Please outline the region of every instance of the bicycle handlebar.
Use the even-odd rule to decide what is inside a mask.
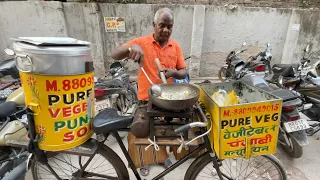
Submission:
[[[199,104],[198,103],[196,104],[197,110],[198,110],[200,115],[204,122],[193,122],[182,126],[174,130],[174,133],[177,134],[187,131],[192,128],[197,127],[206,127],[208,124],[208,120]]]
[[[207,125],[207,123],[201,122],[193,122],[188,124],[187,124],[180,127],[174,130],[174,133],[177,134],[187,131],[192,128],[197,127],[206,127]]]

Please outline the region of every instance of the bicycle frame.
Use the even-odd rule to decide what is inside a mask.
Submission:
[[[45,165],[58,180],[62,180],[48,163],[47,157],[43,150],[40,150],[38,147],[37,140],[34,123],[33,114],[31,110],[27,108],[28,121],[30,138],[30,142],[28,146],[29,152],[33,153],[37,161]],[[96,140],[90,139],[87,143],[90,141],[94,141],[95,145],[92,150],[72,149],[61,151],[59,152],[63,153],[85,156],[91,157],[87,161],[84,166],[81,166],[81,163],[80,164],[80,169],[74,174],[77,176],[76,179],[86,179],[86,177],[81,177],[89,164],[102,145],[104,144],[105,140],[101,142],[97,142]],[[210,141],[208,136],[204,136],[204,143],[199,145],[196,149],[191,152],[186,156],[172,165],[154,178],[152,179],[155,180],[160,179],[178,167],[189,159],[194,155],[200,152],[205,149],[208,150],[203,154],[215,154],[211,147]],[[131,168],[134,173],[137,180],[141,180],[141,178],[123,142],[118,133],[118,132],[123,131],[127,131],[130,129],[126,128],[127,129],[123,129],[116,131],[112,131],[106,136],[107,138],[110,134],[115,137]],[[232,180],[219,170],[219,168],[221,165],[217,156],[212,155],[214,168],[215,168],[220,179],[223,180],[223,176],[230,180]],[[104,178],[115,179],[106,175],[98,174],[86,172],[87,177],[91,175],[92,176],[98,176]],[[205,128],[200,128],[201,133],[205,132]],[[81,158],[78,159],[80,163],[81,161]]]

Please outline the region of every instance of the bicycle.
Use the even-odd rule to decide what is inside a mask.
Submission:
[[[133,116],[120,116],[115,109],[106,109],[99,113],[94,119],[92,125],[93,130],[97,135],[97,140],[91,139],[80,146],[72,149],[58,152],[45,152],[39,149],[37,145],[37,137],[35,136],[34,123],[32,111],[28,108],[28,118],[30,129],[30,137],[29,150],[35,155],[32,159],[31,166],[32,173],[35,180],[42,179],[77,179],[81,180],[88,179],[112,179],[128,180],[129,176],[127,168],[121,159],[114,151],[104,144],[109,135],[114,135],[129,164],[137,180],[141,180],[136,168],[118,133],[120,131],[128,131],[129,126],[133,120]],[[176,134],[182,133],[194,127],[198,127],[201,134],[192,140],[199,138],[203,138],[204,142],[183,158],[152,179],[160,179],[195,155],[204,150],[206,150],[193,161],[186,172],[184,179],[189,180],[202,179],[206,178],[219,179],[237,180],[260,179],[287,180],[287,176],[281,163],[274,155],[265,155],[253,157],[249,159],[220,159],[216,156],[209,139],[207,135],[212,128],[210,120],[210,116],[206,115],[205,109],[197,103],[195,106],[197,115],[201,121],[187,124],[175,129]],[[103,164],[107,159],[112,167],[110,168]],[[70,165],[63,170],[62,162],[63,163]],[[103,158],[96,158],[96,155],[102,155]],[[77,158],[70,157],[71,155],[79,156]],[[257,167],[248,167],[254,164]],[[96,169],[97,172],[90,172]],[[243,167],[246,163],[247,167]]]

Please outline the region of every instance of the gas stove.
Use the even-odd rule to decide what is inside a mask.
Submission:
[[[148,117],[149,121],[150,130],[149,137],[150,139],[159,138],[163,138],[168,139],[180,137],[181,136],[175,135],[155,136],[155,128],[159,127],[160,126],[178,126],[178,127],[189,123],[193,120],[195,115],[195,111],[193,107],[183,110],[175,111],[163,109],[156,106],[150,101],[149,100],[147,107],[146,116]],[[189,139],[188,138],[188,131],[183,134],[185,140]]]

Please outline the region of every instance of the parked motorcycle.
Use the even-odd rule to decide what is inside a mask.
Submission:
[[[26,125],[27,127],[27,120],[24,99],[24,95],[23,90],[20,83],[19,76],[19,72],[16,67],[14,58],[0,62],[0,78],[7,76],[11,76],[14,80],[0,87],[0,153],[0,179],[18,179],[16,175],[18,172],[21,180],[24,176],[24,174],[20,172],[21,167],[25,169],[23,165],[20,165],[27,161],[26,160],[29,153],[26,149],[18,147],[13,147],[7,144],[8,142],[13,141],[18,141],[27,142],[26,138],[27,132]]]
[[[303,152],[302,147],[308,145],[309,143],[305,129],[309,128],[306,119],[301,118],[297,107],[302,103],[298,96],[288,90],[282,89],[276,87],[274,88],[270,87],[266,81],[264,80],[263,75],[259,76],[252,73],[251,74],[247,74],[241,79],[251,85],[258,87],[275,95],[283,99],[281,118],[280,122],[279,131],[278,141],[280,145],[290,157],[294,158],[298,158],[302,156]]]
[[[18,147],[11,147],[10,144],[11,141],[27,142],[27,136],[26,111],[25,109],[20,110],[17,108],[17,104],[13,101],[8,101],[0,104],[0,178],[4,178],[6,174],[11,171],[21,163],[27,159],[28,153],[26,149]]]
[[[128,112],[128,110],[134,106],[138,102],[137,97],[137,89],[136,82],[131,80],[129,75],[121,63],[125,63],[129,60],[127,59],[115,62],[110,65],[109,72],[106,76],[111,75],[113,79],[109,80],[104,78],[98,79],[95,83],[95,89],[94,89],[96,101],[96,113],[97,113],[106,108],[111,107],[117,109],[119,114],[124,115]]]
[[[303,117],[309,121],[310,129],[309,127],[306,131],[308,135],[312,135],[319,131],[320,131],[320,96],[318,95],[320,92],[320,79],[318,75],[320,61],[316,63],[312,67],[310,64],[311,60],[309,59],[311,54],[306,58],[306,54],[309,50],[309,46],[308,44],[304,50],[304,55],[299,64],[291,65],[287,65],[287,68],[277,75],[278,81],[277,85],[283,88],[288,89],[297,94],[303,100],[303,104],[299,108]]]
[[[94,91],[96,100],[95,109],[96,115],[101,111],[106,108],[110,108],[111,107],[117,109],[119,115],[124,115],[129,114],[134,112],[134,109],[138,102],[137,95],[137,88],[135,80],[131,79],[129,74],[126,71],[122,64],[127,62],[129,59],[123,59],[125,60],[115,62],[110,65],[109,71],[106,77],[111,75],[112,79],[100,78],[95,83],[95,87]],[[127,133],[125,132],[120,132],[119,134],[121,138],[125,137]],[[110,142],[114,140],[109,139]],[[132,110],[129,112],[130,108]]]
[[[224,81],[233,80],[237,80],[241,78],[245,75],[249,73],[265,72],[266,70],[266,65],[270,64],[271,57],[270,48],[270,44],[268,43],[266,51],[260,53],[255,56],[251,56],[247,62],[246,62],[238,56],[247,50],[248,49],[241,49],[243,47],[247,44],[243,42],[243,44],[239,50],[230,52],[226,59],[226,65],[225,65],[219,69],[218,75],[219,79],[223,82]]]
[[[21,86],[19,78],[19,72],[16,67],[15,60],[13,59],[8,59],[10,60],[5,60],[0,63],[0,77],[1,79],[5,77],[5,76],[9,76],[14,79],[10,81],[5,84],[2,84],[0,87],[0,103],[5,101],[10,94],[12,93]]]

